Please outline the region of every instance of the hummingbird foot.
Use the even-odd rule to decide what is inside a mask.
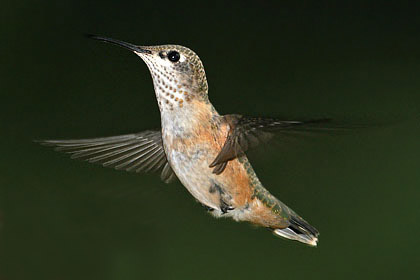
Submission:
[[[229,205],[223,200],[221,198],[220,204],[221,202],[220,209],[222,211],[222,215],[228,213],[228,211],[231,211],[235,209],[236,208],[234,208]]]
[[[231,211],[235,209],[236,208],[232,207],[228,202],[225,201],[229,201],[232,199],[230,195],[226,194],[222,187],[217,183],[215,182],[214,181],[211,187],[210,186],[209,193],[212,194],[218,193],[220,202],[220,210],[222,215],[228,213],[228,211]]]

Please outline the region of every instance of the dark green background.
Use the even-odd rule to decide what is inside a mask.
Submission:
[[[1,107],[0,212],[0,279],[364,279],[419,278],[417,258],[419,249],[420,146],[419,142],[420,84],[420,32],[419,7],[399,4],[393,6],[371,1],[350,2],[296,1],[275,5],[268,1],[197,4],[180,1],[5,1],[0,12]],[[206,68],[211,100],[220,113],[237,113],[295,118],[329,117],[348,123],[384,123],[388,125],[335,137],[324,137],[264,148],[250,155],[255,170],[266,187],[321,231],[318,249],[276,238],[265,230],[224,219],[217,220],[207,215],[179,183],[164,185],[156,175],[138,175],[115,171],[76,161],[30,141],[45,138],[82,138],[123,134],[160,126],[159,114],[148,70],[141,60],[126,50],[83,38],[82,33],[94,33],[145,45],[176,43],[190,47],[200,55]]]

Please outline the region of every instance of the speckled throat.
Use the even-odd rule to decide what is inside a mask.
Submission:
[[[163,45],[159,46],[141,46],[141,49],[149,50],[151,53],[138,52],[134,52],[141,57],[148,67],[152,77],[157,100],[161,111],[172,111],[180,108],[184,108],[191,100],[196,99],[208,102],[208,86],[203,65],[199,57],[191,50],[185,47],[177,45]],[[171,52],[175,52],[179,54],[179,60],[175,62],[166,59]]]

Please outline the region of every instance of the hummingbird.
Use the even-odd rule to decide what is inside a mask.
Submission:
[[[178,179],[193,197],[214,217],[229,217],[236,221],[245,221],[268,229],[276,236],[301,242],[313,246],[317,246],[319,231],[300,216],[265,189],[253,169],[247,157],[246,152],[272,139],[274,135],[297,130],[328,121],[324,119],[306,121],[284,120],[272,118],[249,117],[237,114],[220,115],[209,100],[208,93],[208,85],[203,65],[198,55],[187,47],[174,45],[141,46],[106,37],[88,35],[90,38],[120,46],[132,51],[145,62],[151,74],[161,117],[161,129],[117,136],[88,139],[68,140],[41,140],[41,144],[55,147],[56,150],[71,154],[71,158],[84,160],[120,170],[135,172],[147,172],[158,171],[162,180],[167,183]]]

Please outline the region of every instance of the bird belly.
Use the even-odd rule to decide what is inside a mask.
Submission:
[[[246,208],[247,204],[251,200],[252,192],[249,175],[243,164],[236,159],[229,162],[225,170],[220,174],[213,174],[213,168],[208,167],[220,151],[225,142],[229,127],[225,124],[219,124],[214,116],[205,114],[191,115],[179,113],[175,114],[164,113],[162,116],[162,138],[166,155],[173,170],[181,182],[192,195],[202,204],[212,209],[211,213],[216,216],[220,215],[229,216],[233,215],[239,209]]]
[[[200,203],[213,209],[218,209],[220,206],[220,198],[216,195],[212,194],[210,190],[213,184],[211,177],[212,177],[211,170],[208,166],[208,151],[204,148],[196,147],[193,149],[189,149],[189,151],[182,151],[171,149],[167,154],[170,163],[174,171],[181,182],[186,188]]]

